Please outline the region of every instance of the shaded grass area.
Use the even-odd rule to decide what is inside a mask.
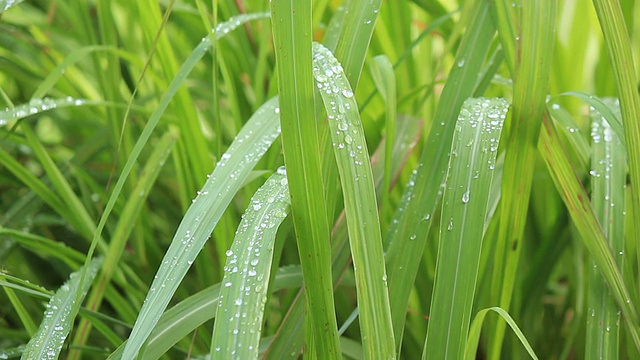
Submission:
[[[640,351],[638,214],[640,207],[638,96],[634,57],[638,48],[634,24],[637,2],[593,0],[593,7],[574,0],[377,1],[99,1],[91,2],[0,2],[0,182],[0,356],[10,358],[128,359],[187,358],[345,358],[510,359],[635,358]]]

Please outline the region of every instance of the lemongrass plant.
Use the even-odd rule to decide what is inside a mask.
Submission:
[[[0,286],[0,358],[47,359],[340,359],[571,359],[626,359],[640,356],[639,278],[640,270],[640,123],[640,102],[635,71],[638,45],[635,1],[378,0],[162,1],[0,1],[0,93],[4,108],[0,113]]]

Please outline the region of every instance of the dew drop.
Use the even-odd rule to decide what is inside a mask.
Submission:
[[[465,203],[465,204],[469,202],[470,198],[470,192],[468,189],[462,196],[462,202]]]

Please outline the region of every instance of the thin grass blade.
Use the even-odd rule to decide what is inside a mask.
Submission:
[[[307,331],[307,352],[311,358],[317,357],[321,359],[339,358],[341,354],[337,330],[331,275],[330,228],[325,198],[326,186],[323,181],[319,128],[316,122],[316,113],[311,60],[312,56],[311,1],[285,0],[272,0],[271,4],[272,18],[272,28],[274,39],[280,101],[283,149],[291,197],[291,208],[298,246],[299,255],[305,279],[307,328],[315,331]]]
[[[479,311],[475,317],[472,324],[471,324],[469,336],[465,351],[465,360],[474,360],[477,356],[477,350],[479,341],[484,319],[489,312],[491,311],[495,312],[503,318],[506,323],[510,326],[532,359],[537,360],[538,358],[524,335],[510,315],[504,310],[498,307],[493,307]]]
[[[616,133],[620,141],[626,144],[624,128],[620,113],[619,111],[615,111],[603,100],[595,96],[589,95],[588,94],[576,91],[570,91],[557,95],[560,96],[573,96],[582,100],[605,117],[610,125]]]
[[[154,145],[154,149],[143,169],[132,192],[135,196],[131,196],[126,202],[111,236],[111,241],[105,255],[104,264],[97,281],[88,298],[87,308],[92,311],[99,309],[113,275],[118,269],[118,265],[137,220],[145,202],[148,198],[152,188],[169,155],[177,139],[176,133],[170,130],[163,135]],[[86,320],[80,324],[77,330],[75,339],[75,343],[84,343],[89,334],[91,324]]]
[[[258,355],[262,324],[273,256],[275,239],[278,228],[288,214],[290,201],[286,175],[286,172],[282,166],[254,195],[237,230],[235,239],[230,249],[226,252],[227,258],[218,307],[211,341],[211,359],[227,359],[231,353],[235,359],[255,359]]]
[[[625,217],[626,151],[621,140],[607,120],[601,113],[594,110],[591,113],[591,138],[592,142],[591,163],[592,204],[594,211],[616,259],[619,267],[623,268]],[[610,293],[603,278],[595,263],[590,267],[588,295],[587,330],[585,355],[587,360],[606,359],[619,359],[620,314],[614,298]],[[615,99],[603,99],[610,108],[615,109],[617,104]]]
[[[34,98],[27,103],[18,105],[12,108],[8,108],[0,112],[0,126],[12,126],[14,122],[25,118],[29,116],[35,115],[43,112],[60,108],[88,105],[96,105],[101,102],[89,101],[82,99],[78,99],[71,97],[57,99],[49,98],[37,99],[39,98]]]
[[[84,277],[84,281],[81,284],[81,277],[82,270],[76,272],[71,275],[69,280],[59,288],[49,302],[42,322],[36,333],[31,339],[27,345],[21,359],[57,359],[63,346],[64,342],[72,327],[76,309],[77,293],[80,293],[79,300],[83,299],[88,290],[95,275],[100,267],[102,262],[102,258],[95,258],[90,264]]]
[[[314,76],[325,105],[344,196],[345,210],[351,250],[355,270],[358,305],[365,357],[369,358],[378,357],[386,359],[395,357],[393,333],[389,303],[380,229],[372,170],[356,101],[352,90],[341,66],[330,51],[319,43],[314,43]]]
[[[571,144],[577,155],[580,162],[578,165],[582,168],[586,168],[589,161],[590,153],[590,148],[588,143],[575,120],[567,110],[555,103],[547,103],[547,109],[555,122],[564,132],[565,135]]]

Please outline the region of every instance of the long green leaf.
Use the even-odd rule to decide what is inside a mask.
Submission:
[[[213,331],[211,346],[211,359],[237,358],[242,359],[255,359],[258,355],[262,324],[273,256],[275,238],[278,228],[287,215],[290,202],[285,168],[280,168],[254,195],[239,226],[232,247],[226,252],[227,260],[220,295],[220,299]]]
[[[591,162],[592,205],[597,218],[602,227],[617,261],[619,268],[623,268],[625,216],[626,156],[625,148],[619,136],[614,132],[612,127],[602,114],[596,111],[591,111],[591,137],[592,141]],[[619,359],[620,314],[614,298],[610,293],[602,276],[595,263],[590,268],[589,280],[587,322],[587,330],[585,356],[587,360],[606,359]],[[615,99],[604,99],[608,105],[615,106]]]
[[[102,258],[96,258],[91,263],[81,284],[81,277],[82,270],[76,272],[71,275],[69,280],[59,288],[49,302],[46,310],[44,314],[44,318],[37,331],[27,345],[21,359],[29,360],[32,359],[57,359],[59,355],[65,340],[71,329],[75,316],[74,311],[76,311],[75,303],[77,300],[77,293],[81,294],[78,298],[83,299],[89,288],[94,277],[102,263]]]
[[[379,357],[387,359],[395,357],[393,333],[389,303],[380,229],[372,170],[356,101],[352,90],[341,66],[330,51],[319,43],[314,43],[314,76],[324,102],[329,122],[337,165],[344,194],[345,210],[351,250],[355,270],[358,305],[365,357]]]
[[[320,141],[316,122],[313,78],[312,74],[311,1],[289,0],[275,0],[271,2],[272,20],[272,27],[274,39],[280,101],[283,151],[291,195],[291,209],[295,228],[299,254],[305,280],[307,326],[307,352],[311,358],[330,359],[341,357],[337,328],[331,276],[330,229],[325,198],[325,186],[322,181],[322,165],[320,153]]]
[[[430,309],[430,317],[423,358],[430,359],[462,359],[472,310],[489,199],[502,127],[509,105],[505,99],[466,99],[458,117],[454,134],[443,202],[440,231],[440,244],[438,250],[434,290]]]

